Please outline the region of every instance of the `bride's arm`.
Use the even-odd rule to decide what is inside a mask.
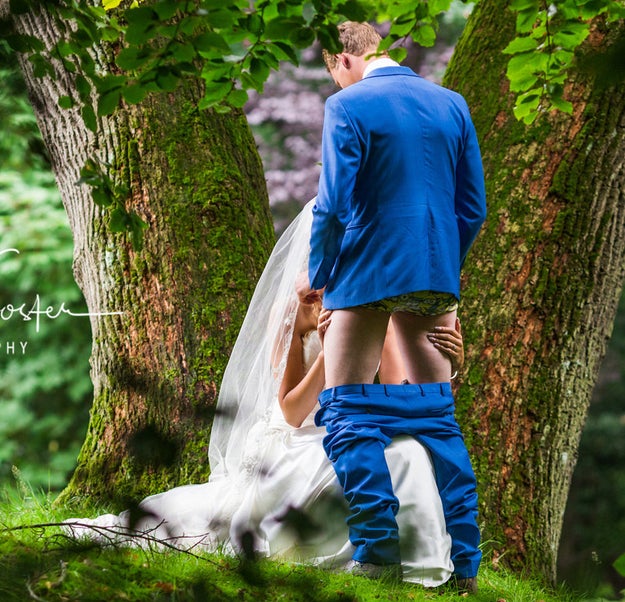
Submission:
[[[278,394],[278,398],[282,412],[287,423],[294,427],[299,427],[316,405],[318,396],[323,388],[325,380],[323,351],[320,352],[309,371],[305,373],[302,336],[311,329],[311,322],[306,314],[307,310],[300,305],[297,314],[293,335],[282,382]],[[313,321],[312,327],[316,326]]]

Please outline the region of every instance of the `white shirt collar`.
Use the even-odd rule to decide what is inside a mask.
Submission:
[[[377,59],[376,59],[366,65],[363,74],[363,78],[367,77],[373,70],[380,68],[393,66],[394,67],[399,66],[399,63],[387,57],[382,57]]]

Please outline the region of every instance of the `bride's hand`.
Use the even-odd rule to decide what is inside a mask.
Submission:
[[[330,325],[331,321],[332,310],[329,310],[325,308],[322,308],[317,321],[317,330],[322,344],[323,346],[324,337],[328,327]]]
[[[460,320],[456,319],[456,323],[455,328],[439,326],[435,327],[434,330],[428,333],[428,338],[435,347],[450,358],[452,365],[452,372],[458,372],[464,363],[464,351]]]

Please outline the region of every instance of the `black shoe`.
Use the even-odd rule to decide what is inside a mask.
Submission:
[[[401,564],[395,564],[381,565],[353,560],[350,560],[345,567],[345,571],[353,575],[365,577],[369,579],[380,579],[392,581],[401,581],[403,576]]]
[[[446,592],[454,592],[460,594],[474,594],[478,592],[477,577],[473,577],[463,578],[455,576],[452,576],[447,583],[445,583],[443,587]]]

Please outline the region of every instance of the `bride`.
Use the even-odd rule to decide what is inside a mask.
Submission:
[[[312,215],[311,200],[278,241],[257,286],[223,378],[209,446],[210,476],[207,483],[182,486],[145,498],[139,505],[139,519],[135,510],[103,515],[93,519],[67,519],[64,529],[74,537],[83,537],[106,543],[137,545],[158,541],[183,549],[198,549],[236,554],[243,550],[277,558],[336,568],[346,565],[353,555],[346,524],[347,508],[333,468],[321,446],[326,429],[314,425],[317,397],[324,385],[322,337],[323,327],[331,317],[317,302],[313,307],[299,304],[293,283],[306,264]],[[395,438],[385,453],[400,508],[397,517],[400,532],[403,579],[430,587],[439,586],[452,575],[451,548],[430,457],[424,447],[410,436]],[[403,376],[390,327],[379,373],[380,382],[400,382]],[[431,336],[432,343],[458,364],[462,361],[462,341],[458,332],[443,328]]]

